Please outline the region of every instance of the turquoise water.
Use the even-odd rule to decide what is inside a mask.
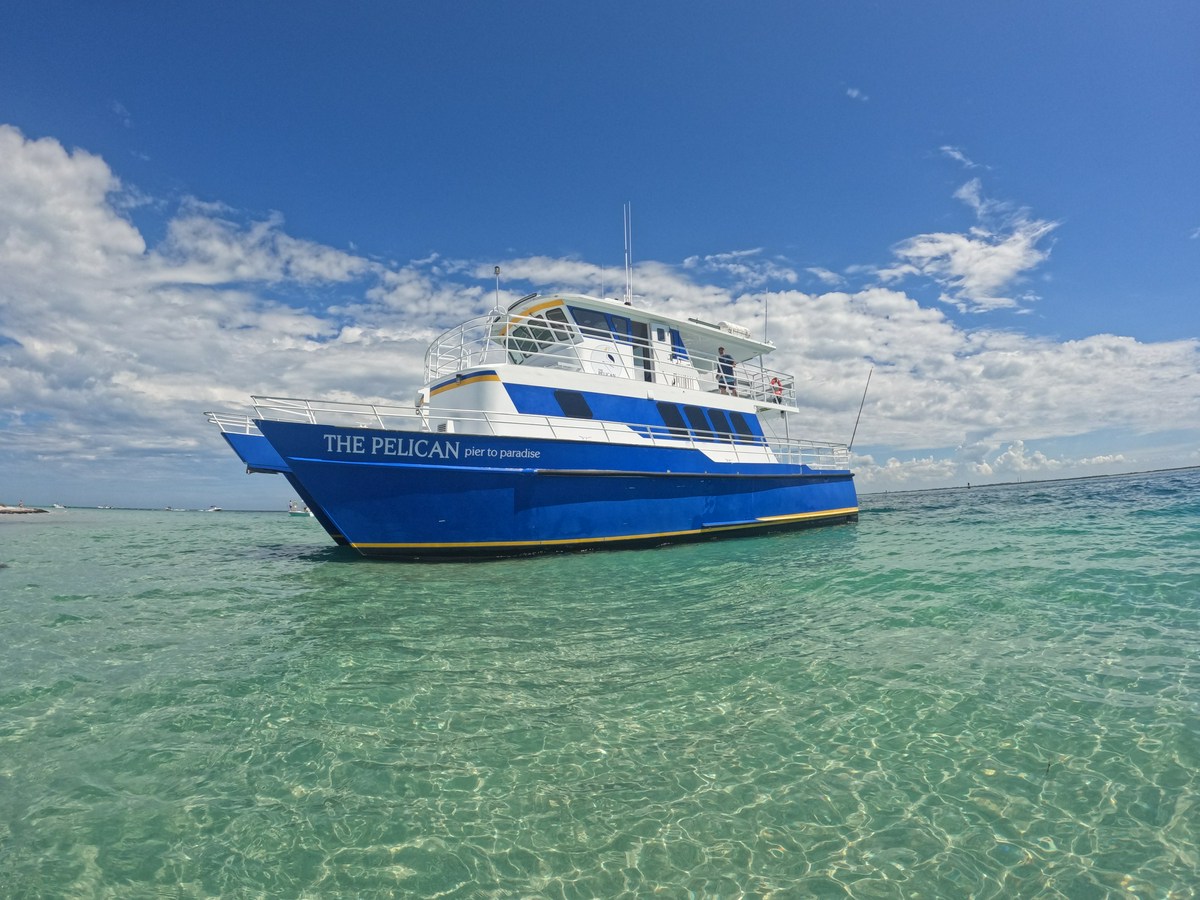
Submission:
[[[656,550],[603,552],[473,564],[405,564],[363,561],[331,544],[315,522],[282,514],[72,510],[0,520],[0,894],[15,897],[737,897],[1196,897],[1200,872],[1200,469],[1097,480],[868,496],[858,525]]]

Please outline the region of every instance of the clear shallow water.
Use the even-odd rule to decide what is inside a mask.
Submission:
[[[274,514],[72,510],[0,520],[0,892],[12,897],[519,896],[1196,897],[1200,872],[1200,470],[1085,481],[868,496],[858,525],[658,550],[591,553],[489,563],[424,565],[369,562],[332,546],[315,522]]]

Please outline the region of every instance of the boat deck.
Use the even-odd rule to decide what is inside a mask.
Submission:
[[[559,440],[641,445],[710,450],[717,444],[732,460],[750,463],[764,461],[763,450],[768,447],[778,463],[807,466],[816,470],[848,470],[850,461],[849,449],[841,444],[788,438],[751,436],[713,431],[704,440],[658,425],[499,412],[474,409],[452,409],[438,407],[438,419],[452,418],[465,433],[499,436],[542,436]],[[256,396],[252,397],[259,419],[405,432],[455,433],[448,429],[431,427],[429,409],[337,401]],[[252,421],[242,427],[253,427]]]

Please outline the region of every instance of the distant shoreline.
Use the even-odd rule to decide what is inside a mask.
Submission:
[[[859,497],[870,497],[896,494],[919,493],[938,491],[955,491],[1056,483],[1101,479],[1151,475],[1200,469],[1198,465],[1190,465],[1129,472],[1071,476],[1057,478],[1035,479],[1027,481],[981,482],[976,484],[969,483],[934,487],[920,487],[862,492]],[[38,507],[9,506],[0,504],[0,515],[9,514],[47,513],[52,510]],[[164,508],[158,507],[94,507],[85,505],[60,507],[66,509],[118,509],[130,511],[155,511]],[[236,509],[222,508],[221,512],[242,513],[269,513],[282,511],[277,509]],[[167,508],[168,510],[186,512],[207,512],[211,510],[202,508]]]
[[[938,491],[984,489],[988,488],[1061,483],[1065,482],[1150,475],[1200,469],[1200,466],[1190,465],[1132,472],[1069,476],[1058,478],[1035,479],[1027,481],[983,482],[974,485],[969,482],[959,485],[923,488],[914,488],[879,491],[861,494],[864,496],[880,496],[893,494]]]

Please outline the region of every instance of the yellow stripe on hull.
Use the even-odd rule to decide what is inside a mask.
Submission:
[[[840,509],[760,518],[753,522],[686,530],[588,538],[572,538],[531,541],[452,542],[442,543],[351,543],[355,549],[434,550],[441,549],[495,549],[614,543],[678,538],[722,532],[763,528],[778,525],[823,519],[847,517],[857,515],[859,511],[858,506]]]

